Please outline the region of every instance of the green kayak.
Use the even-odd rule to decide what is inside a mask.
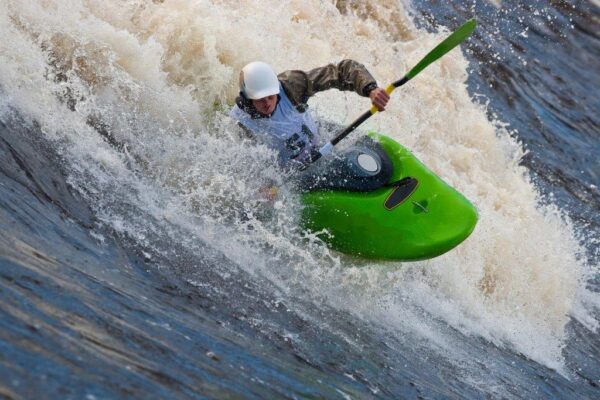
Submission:
[[[358,179],[334,173],[315,171],[314,176],[326,176],[324,184],[312,184],[302,195],[303,209],[301,219],[304,228],[317,233],[334,250],[364,258],[398,260],[421,260],[436,257],[454,248],[469,236],[477,223],[477,211],[471,202],[427,168],[411,152],[389,137],[371,133],[370,145],[364,145],[346,152],[341,164],[353,164],[349,170],[358,171]]]

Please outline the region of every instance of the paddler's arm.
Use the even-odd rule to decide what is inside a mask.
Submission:
[[[356,61],[347,59],[337,64],[332,64],[307,71],[294,70],[281,73],[278,77],[287,95],[296,107],[306,104],[309,98],[318,92],[334,88],[344,91],[354,91],[358,94],[364,97],[370,97],[373,104],[382,110],[389,99],[389,95],[382,89],[378,87],[376,81],[366,68],[360,63]]]

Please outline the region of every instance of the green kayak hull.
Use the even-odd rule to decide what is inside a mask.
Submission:
[[[407,149],[389,137],[372,133],[371,137],[379,143],[388,155],[393,165],[393,173],[387,185],[371,192],[354,192],[339,190],[321,190],[302,194],[303,209],[301,219],[303,228],[316,233],[331,248],[340,252],[364,258],[415,261],[436,257],[454,248],[466,239],[474,229],[478,218],[477,211],[470,201],[432,172]]]

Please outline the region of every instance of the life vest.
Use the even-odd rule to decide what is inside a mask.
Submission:
[[[280,162],[285,165],[292,160],[302,161],[309,156],[312,149],[318,146],[319,137],[317,128],[309,112],[301,112],[289,99],[280,83],[279,101],[274,111],[270,117],[261,116],[244,106],[240,107],[239,103],[234,106],[230,113],[231,117],[236,120],[247,129],[256,137],[270,147],[278,151]]]

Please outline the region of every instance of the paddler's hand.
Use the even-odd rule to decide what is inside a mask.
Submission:
[[[373,105],[377,107],[380,112],[385,110],[385,106],[386,106],[390,98],[389,94],[383,89],[378,87],[370,91],[369,96]]]
[[[278,188],[275,186],[264,186],[259,189],[260,198],[264,201],[271,203],[275,200],[278,194]]]

